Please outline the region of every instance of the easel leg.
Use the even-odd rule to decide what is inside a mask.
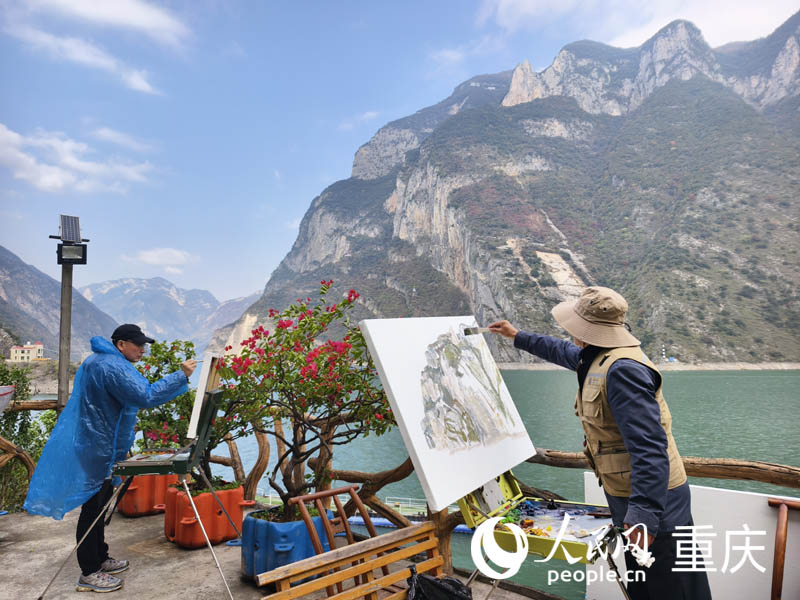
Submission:
[[[608,564],[616,575],[616,580],[626,600],[631,600],[626,587],[623,582],[623,579],[612,557],[610,551],[607,557]]]
[[[490,596],[494,593],[499,584],[499,579],[492,579],[492,587],[483,600],[489,600]],[[479,570],[476,568],[470,575],[465,583],[466,587],[470,587],[477,577]],[[488,561],[488,558],[484,553],[484,561]]]
[[[205,473],[201,467],[198,470],[203,481],[208,487],[216,501],[228,519],[233,528],[236,532],[239,538],[242,538],[242,533],[236,525],[223,504],[217,495],[211,483],[208,479]]]
[[[229,596],[231,600],[234,600],[230,589],[228,585],[223,572],[201,520],[187,483],[186,481],[186,477],[183,473],[179,478],[183,485],[189,501],[201,530],[213,557],[222,579]]]
[[[109,525],[111,519],[116,509],[124,495],[127,491],[133,481],[134,477],[129,475],[125,480],[120,487],[120,492],[114,505],[111,509],[105,521],[105,526]]]
[[[75,546],[63,562],[42,593],[37,600],[42,600],[49,589],[64,567],[66,563],[86,538],[98,522],[105,514],[109,507],[121,492],[123,485],[119,485],[107,503]]]

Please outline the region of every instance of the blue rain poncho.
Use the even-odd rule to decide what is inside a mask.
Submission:
[[[113,464],[124,459],[133,442],[137,410],[165,403],[188,390],[188,378],[180,371],[170,374],[151,385],[124,356],[107,340],[101,337],[94,337],[90,340],[93,353],[83,363],[75,376],[72,394],[48,440],[35,470],[23,509],[30,513],[61,519],[67,512],[81,505],[99,491],[104,480],[109,477]]]

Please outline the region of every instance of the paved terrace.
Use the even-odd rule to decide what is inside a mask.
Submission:
[[[163,514],[129,519],[116,512],[110,524],[106,529],[106,539],[113,557],[131,560],[131,569],[119,575],[125,580],[123,589],[101,597],[111,600],[157,600],[164,599],[187,600],[228,598],[209,549],[185,550],[167,541],[163,531]],[[0,599],[35,600],[40,596],[48,582],[75,544],[75,531],[79,510],[74,510],[61,521],[20,513],[0,516],[0,554],[1,567]],[[261,599],[267,591],[240,577],[241,549],[221,544],[214,547],[235,600]],[[77,593],[74,587],[80,574],[74,554],[46,594],[45,600],[88,599],[95,596],[91,593]],[[546,599],[556,597],[531,593],[521,594],[498,588],[491,596],[491,600],[508,600],[526,597]],[[491,588],[488,584],[476,582],[473,586],[474,600],[483,600]],[[313,598],[325,598],[324,592]]]

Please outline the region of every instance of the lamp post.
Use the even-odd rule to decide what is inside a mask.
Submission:
[[[59,415],[65,406],[69,397],[69,383],[68,370],[70,358],[71,336],[72,278],[74,264],[86,264],[87,252],[87,245],[83,243],[91,240],[81,238],[80,233],[79,217],[60,215],[60,230],[59,235],[51,235],[50,238],[61,240],[57,247],[57,264],[62,265],[60,320],[57,411]]]

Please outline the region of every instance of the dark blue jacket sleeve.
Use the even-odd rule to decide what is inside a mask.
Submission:
[[[519,331],[514,340],[514,346],[519,349],[524,350],[543,359],[571,370],[576,370],[581,349],[574,344],[568,341],[549,336]]]
[[[646,525],[650,534],[658,534],[659,524],[666,503],[669,474],[669,464],[666,434],[660,420],[660,410],[654,395],[657,389],[656,375],[644,365],[632,360],[620,359],[612,365],[607,375],[607,390],[609,405],[631,459],[631,493],[624,522],[633,525],[641,523]]]

